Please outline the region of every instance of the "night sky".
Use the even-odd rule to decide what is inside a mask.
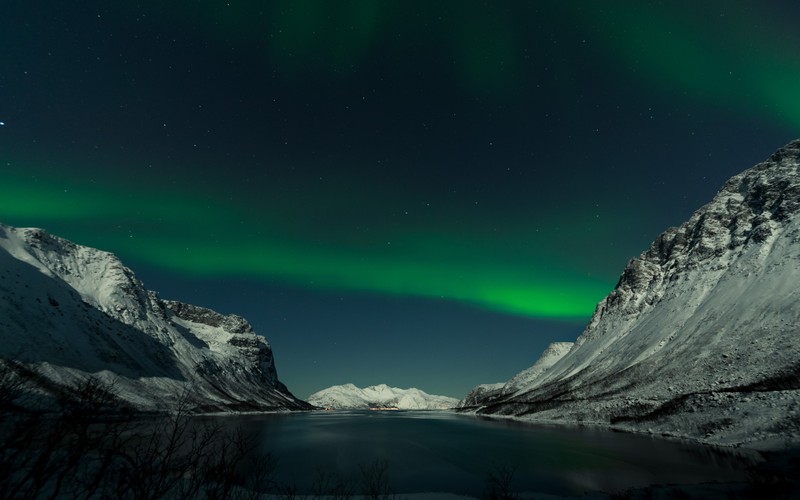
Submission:
[[[140,0],[136,2],[3,0],[0,11],[0,221],[19,227],[37,226],[82,244],[113,251],[159,295],[245,316],[274,346],[280,379],[300,398],[333,384],[386,384],[460,397],[478,383],[503,381],[532,364],[549,342],[574,340],[631,257],[640,254],[663,229],[680,223],[715,194],[727,178],[760,161],[800,133],[800,1],[739,0],[694,2],[321,0],[241,1]]]

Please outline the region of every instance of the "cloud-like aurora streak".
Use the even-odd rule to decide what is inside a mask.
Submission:
[[[585,318],[602,295],[608,291],[607,286],[578,281],[558,283],[558,276],[546,276],[538,280],[529,281],[514,277],[512,270],[480,263],[473,265],[449,265],[445,262],[425,262],[407,261],[400,258],[373,258],[333,252],[320,252],[298,247],[281,247],[253,244],[232,248],[197,241],[189,244],[155,240],[137,250],[137,257],[168,268],[202,276],[228,275],[269,277],[312,288],[358,290],[404,295],[455,300],[503,312],[537,317],[560,318]]]
[[[344,68],[363,63],[371,51],[396,24],[413,26],[415,38],[424,39],[454,58],[462,84],[471,89],[489,88],[514,98],[531,85],[516,70],[525,60],[512,43],[531,31],[531,22],[548,16],[579,21],[576,35],[603,46],[600,52],[624,81],[641,80],[641,84],[718,106],[781,121],[793,127],[800,126],[800,63],[796,55],[800,49],[800,37],[791,22],[781,19],[779,7],[752,0],[710,1],[694,6],[694,15],[687,15],[685,7],[646,2],[522,2],[508,6],[507,11],[467,1],[454,12],[437,3],[400,1],[332,3],[324,0],[280,1],[274,3],[272,12],[279,34],[268,33],[252,14],[259,11],[255,3],[242,2],[238,9],[221,9],[214,4],[201,2],[197,13],[216,36],[261,39],[273,65],[277,60],[283,69],[299,72],[298,77],[323,70],[326,64]],[[560,46],[568,54],[579,49],[566,38]],[[443,16],[449,20],[445,25],[434,21]],[[565,23],[568,32],[573,24]]]
[[[742,1],[738,2],[709,2],[697,6],[705,15],[686,16],[682,9],[640,2],[635,5],[603,2],[586,2],[572,5],[572,13],[587,26],[587,33],[598,31],[603,34],[599,39],[605,41],[609,55],[620,63],[618,70],[644,80],[647,85],[670,92],[676,92],[703,102],[743,112],[780,120],[793,127],[800,127],[800,60],[796,57],[800,47],[800,37],[792,25],[786,25],[786,29],[776,29],[775,12],[765,13],[763,3]]]
[[[116,252],[126,259],[195,277],[240,277],[276,280],[300,287],[322,290],[347,290],[451,300],[509,314],[558,319],[578,319],[588,317],[599,299],[608,292],[610,283],[531,262],[519,264],[504,262],[492,253],[481,255],[485,247],[450,255],[457,243],[443,243],[441,239],[414,242],[419,248],[411,252],[376,250],[367,252],[343,246],[292,240],[277,232],[270,224],[234,205],[225,205],[198,194],[191,195],[162,188],[152,188],[145,193],[102,185],[75,185],[53,180],[33,182],[29,176],[8,175],[0,188],[0,221],[15,224],[36,221],[51,231],[81,243]],[[119,221],[137,221],[125,224],[126,230],[118,229]]]

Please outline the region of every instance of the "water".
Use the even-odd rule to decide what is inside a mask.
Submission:
[[[356,477],[360,468],[385,460],[391,489],[395,493],[445,492],[478,497],[485,491],[488,475],[505,469],[514,471],[511,487],[516,492],[535,492],[559,495],[579,495],[587,491],[616,491],[655,484],[672,484],[740,481],[746,478],[745,467],[753,461],[753,457],[684,442],[592,429],[534,425],[511,421],[484,419],[447,412],[363,411],[343,412],[331,412],[223,417],[226,426],[240,426],[257,440],[258,451],[270,453],[279,460],[275,478],[282,484],[295,485],[300,493],[311,493],[314,476],[320,470],[338,477]]]

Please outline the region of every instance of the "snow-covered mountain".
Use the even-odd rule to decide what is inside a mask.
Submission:
[[[568,352],[575,343],[569,342],[554,342],[548,346],[537,361],[529,368],[521,372],[505,383],[483,384],[477,386],[470,391],[465,398],[459,402],[458,408],[467,408],[479,406],[485,401],[502,396],[508,396],[524,390],[535,380],[540,377]]]
[[[533,366],[521,372],[505,383],[501,390],[502,394],[512,394],[525,389],[534,381],[538,378],[542,377],[551,367],[568,353],[574,344],[571,342],[556,342],[550,344],[545,350]]]
[[[35,228],[18,229],[0,223],[0,358],[19,361],[33,367],[51,383],[70,384],[90,373],[114,384],[117,395],[141,409],[165,408],[185,392],[196,409],[304,409],[310,406],[295,398],[277,378],[272,351],[265,338],[256,334],[244,319],[235,315],[223,315],[201,307],[161,299],[149,290],[111,253],[75,244]]]
[[[712,201],[694,213],[686,223],[661,234],[647,251],[629,262],[613,291],[599,303],[586,329],[565,354],[542,358],[556,361],[540,371],[542,361],[505,384],[511,389],[495,392],[473,405],[481,413],[513,415],[541,421],[592,422],[632,429],[686,436],[716,443],[746,443],[770,446],[779,441],[800,441],[800,221],[800,140],[788,144],[762,163],[730,179]]]
[[[481,405],[485,401],[498,396],[502,394],[502,389],[506,384],[502,382],[498,383],[481,384],[473,388],[456,406],[458,409],[469,408]]]
[[[438,410],[454,408],[458,403],[458,399],[445,396],[430,395],[416,388],[404,389],[390,387],[384,384],[376,385],[361,389],[352,384],[345,384],[331,387],[313,394],[308,398],[308,402],[316,406],[331,409],[354,409],[385,408],[415,410]]]

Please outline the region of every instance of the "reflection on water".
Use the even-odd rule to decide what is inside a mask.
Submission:
[[[593,490],[614,491],[655,484],[739,481],[743,478],[746,465],[753,462],[754,457],[688,443],[594,429],[534,425],[508,420],[491,420],[445,412],[420,412],[340,411],[223,417],[226,426],[240,426],[257,441],[259,452],[268,452],[278,459],[276,478],[280,483],[296,485],[300,493],[310,493],[315,473],[320,470],[342,477],[352,477],[361,467],[382,459],[387,463],[391,488],[395,493],[442,492],[479,496],[485,487],[488,474],[506,466],[514,471],[512,486],[515,491],[548,493],[557,495],[578,494]]]

